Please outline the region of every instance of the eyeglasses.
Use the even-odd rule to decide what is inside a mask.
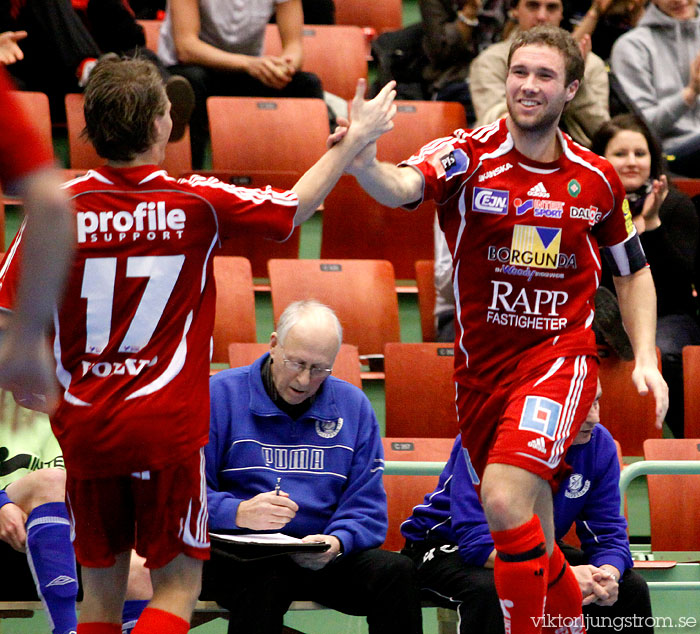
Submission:
[[[310,366],[303,362],[294,361],[287,358],[283,352],[283,363],[288,369],[298,374],[303,372],[308,369],[311,378],[317,378],[326,377],[332,373],[332,368],[326,368],[313,365]]]

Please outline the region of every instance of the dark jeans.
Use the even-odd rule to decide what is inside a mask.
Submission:
[[[298,566],[287,556],[272,557],[244,563],[212,552],[212,559],[204,565],[202,598],[213,599],[230,611],[229,634],[278,634],[282,631],[284,615],[293,600],[311,600],[346,614],[366,616],[370,634],[412,634],[422,632],[422,618],[415,566],[410,559],[397,553],[375,549],[340,557],[320,570],[314,571]]]
[[[676,438],[684,438],[684,400],[683,377],[682,350],[684,346],[700,344],[700,327],[697,322],[692,316],[684,314],[660,316],[657,321],[656,344],[660,350],[662,363],[662,373],[669,387],[669,407],[666,417],[666,422]]]
[[[190,122],[193,169],[202,169],[207,142],[209,138],[208,129],[208,118],[206,108],[206,99],[211,96],[239,96],[272,97],[323,98],[323,90],[319,78],[312,73],[298,72],[284,89],[277,91],[245,73],[236,73],[211,69],[195,65],[176,65],[169,68],[171,74],[181,75],[187,78],[192,86],[195,96],[195,107]]]
[[[402,551],[414,560],[418,568],[418,578],[425,597],[444,607],[458,610],[460,618],[460,634],[504,634],[504,625],[493,577],[493,570],[465,564],[455,546],[420,543],[412,545]],[[618,634],[620,630],[614,628],[615,623],[625,623],[621,618],[636,615],[643,623],[645,618],[651,616],[651,605],[649,591],[645,581],[639,574],[630,569],[625,572],[620,583],[618,601],[610,607],[591,605],[583,607],[584,614],[588,618],[587,629],[588,634]],[[559,544],[567,560],[572,565],[581,565],[587,563],[583,551]],[[648,634],[654,631],[652,627],[626,628],[634,634]],[[612,627],[599,627],[609,622]],[[595,617],[609,617],[603,621]]]

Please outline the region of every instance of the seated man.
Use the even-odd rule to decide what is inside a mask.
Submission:
[[[302,41],[303,17],[301,0],[250,0],[246,2],[201,0],[170,0],[160,34],[158,55],[174,74],[185,76],[191,83],[195,93],[195,106],[191,121],[192,157],[194,169],[202,168],[208,134],[206,99],[210,96],[237,96],[323,98],[323,92],[319,78],[311,73],[301,72],[303,58]],[[282,52],[279,56],[263,55],[263,49],[266,25],[274,14],[282,43]]]
[[[481,127],[507,115],[506,94],[506,78],[508,70],[508,51],[517,34],[538,25],[549,24],[558,27],[563,17],[562,0],[518,0],[512,11],[518,26],[507,39],[488,47],[470,64],[470,87],[477,120],[476,125]],[[589,148],[593,135],[602,124],[609,119],[609,84],[604,62],[594,53],[584,51],[585,67],[583,80],[575,96],[567,106],[562,115],[560,125],[575,141]],[[586,37],[586,43],[590,46],[590,38]]]
[[[281,556],[241,563],[213,553],[203,575],[203,596],[212,597],[230,611],[229,634],[277,634],[282,632],[284,615],[293,600],[312,600],[347,614],[366,615],[371,634],[409,634],[422,631],[420,600],[413,562],[402,555],[378,549],[385,537],[388,522],[385,492],[382,485],[383,455],[379,427],[369,401],[360,389],[329,375],[342,340],[341,325],[331,309],[311,299],[288,305],[270,339],[271,350],[250,366],[220,372],[210,380],[211,414],[210,440],[205,450],[211,531],[280,531],[306,541],[325,541],[331,547],[322,553]]]
[[[651,128],[662,141],[664,151],[674,157],[669,162],[670,169],[675,173],[690,177],[700,177],[700,19],[697,2],[676,2],[672,0],[652,0],[637,26],[618,39],[612,48],[611,65],[626,95],[639,109]]]
[[[554,497],[554,515],[557,540],[562,540],[575,521],[582,551],[558,541],[581,587],[586,632],[592,634],[611,631],[605,622],[632,622],[629,617],[636,615],[642,624],[635,632],[653,632],[645,618],[652,616],[649,592],[643,577],[633,571],[625,520],[620,514],[619,467],[615,444],[609,432],[599,422],[599,399],[602,392],[598,381],[597,395],[585,421],[565,457],[573,472],[563,483]],[[460,616],[460,634],[501,634],[505,629],[494,582],[493,567],[496,553],[484,514],[468,474],[459,436],[435,491],[425,498],[424,504],[415,507],[412,516],[402,524],[401,530],[407,541],[404,551],[418,564],[420,586],[428,592],[432,600],[443,601],[447,607],[456,608]],[[561,626],[557,605],[546,604],[544,628]]]

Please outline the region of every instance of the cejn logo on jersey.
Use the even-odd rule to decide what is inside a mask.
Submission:
[[[133,211],[92,211],[76,212],[78,243],[103,241],[109,242],[114,240],[120,242],[127,239],[134,241],[143,238],[150,241],[155,240],[159,237],[164,240],[168,240],[174,237],[181,238],[185,227],[186,217],[184,210],[179,208],[166,210],[164,201],[139,203]]]
[[[472,202],[472,210],[476,212],[503,215],[507,215],[508,211],[509,195],[508,191],[476,187],[473,189]]]

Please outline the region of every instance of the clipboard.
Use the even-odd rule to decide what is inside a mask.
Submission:
[[[242,562],[303,552],[319,553],[327,551],[331,545],[325,542],[303,542],[297,538],[278,533],[259,533],[239,534],[209,533],[212,552],[222,556],[231,558]]]

